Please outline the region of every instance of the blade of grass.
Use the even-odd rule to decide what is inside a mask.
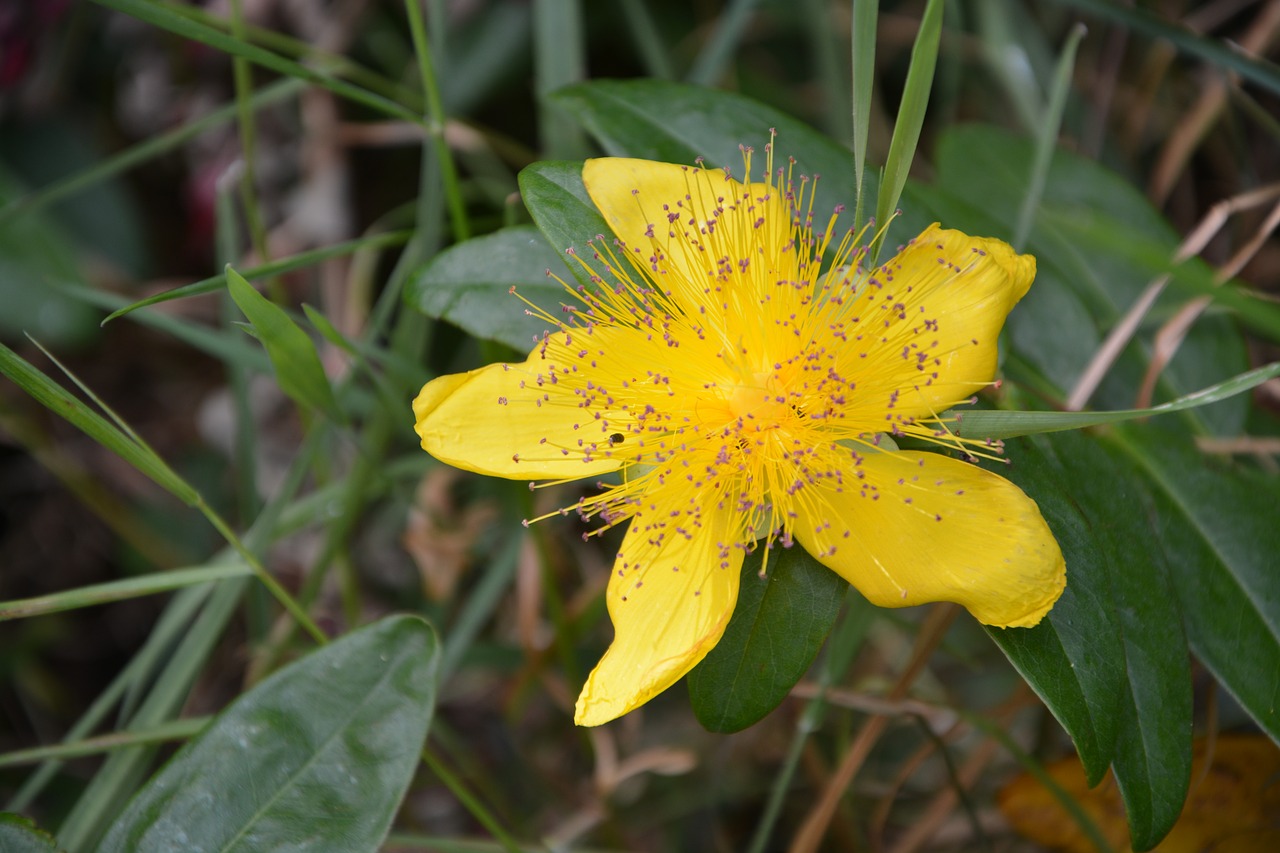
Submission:
[[[876,224],[880,231],[873,243],[871,255],[872,267],[876,263],[887,231],[886,227],[896,208],[911,167],[928,105],[938,53],[944,10],[944,0],[929,0],[922,17],[920,26],[912,51],[910,64],[885,166],[876,206]]]
[[[198,734],[209,722],[209,716],[174,720],[159,724],[147,730],[119,732],[47,746],[18,750],[0,755],[0,768],[33,764],[48,760],[63,760],[94,755],[127,746],[157,744],[178,740],[185,740]]]
[[[189,505],[195,506],[201,499],[198,493],[172,471],[151,449],[106,420],[6,346],[0,342],[0,371],[29,395],[136,468],[162,487]]]
[[[1078,45],[1087,31],[1083,24],[1077,23],[1072,27],[1056,67],[1048,103],[1042,114],[1036,138],[1036,146],[1027,188],[1020,210],[1012,245],[1020,252],[1026,245],[1045,186],[1053,152],[1056,146],[1071,82]]]
[[[29,214],[72,196],[125,171],[175,149],[209,130],[235,118],[240,105],[233,101],[166,133],[148,139],[128,148],[90,168],[56,181],[40,189],[12,201],[0,209],[0,226],[19,214]],[[284,101],[297,95],[306,86],[302,80],[286,79],[272,83],[260,90],[250,98],[250,108],[255,111]]]
[[[724,73],[730,61],[733,52],[738,46],[759,0],[734,0],[722,13],[707,43],[700,52],[686,79],[693,84],[707,86],[715,84]]]
[[[469,790],[457,776],[449,770],[431,748],[429,743],[424,745],[421,756],[423,762],[446,786],[473,817],[502,845],[502,849],[508,853],[519,853],[523,848],[489,811]]]
[[[417,124],[423,124],[421,117],[392,100],[336,78],[326,72],[319,71],[289,60],[238,39],[146,0],[92,0],[99,4],[131,16],[165,30],[234,56],[241,56],[258,65],[288,76],[303,80],[326,89],[337,95],[365,106],[377,112]]]
[[[300,253],[239,271],[246,280],[252,281],[317,265],[333,258],[342,257],[364,251],[371,251],[403,245],[411,238],[412,232],[407,230],[398,230],[391,232],[367,236]],[[228,286],[225,273],[164,291],[114,310],[102,321],[102,325],[142,308],[172,300],[222,291]],[[227,256],[223,255],[225,264]]]
[[[169,655],[171,648],[181,635],[188,631],[199,609],[213,590],[213,586],[197,586],[181,590],[167,605],[143,646],[82,715],[66,732],[64,743],[83,739],[103,722],[111,710],[134,684],[151,683]],[[26,779],[21,787],[5,806],[6,811],[24,812],[61,768],[63,763],[60,759],[48,759]]]
[[[143,703],[129,721],[128,726],[150,729],[174,717],[180,709],[192,685],[226,626],[246,587],[247,579],[235,579],[219,583],[198,618],[183,634],[181,642]],[[58,831],[59,844],[69,850],[87,849],[100,836],[142,781],[158,749],[153,743],[120,748],[109,756],[82,794]]]
[[[877,614],[876,608],[852,588],[848,594],[846,611],[832,634],[819,673],[818,694],[807,702],[798,720],[783,764],[775,774],[766,805],[752,838],[748,853],[763,853],[768,849],[768,844],[804,749],[811,734],[819,728],[827,707],[825,695],[827,688],[841,680],[851,664]]]
[[[42,466],[56,477],[71,494],[111,529],[116,536],[152,565],[159,567],[179,566],[191,560],[180,544],[171,541],[146,520],[138,508],[127,505],[77,459],[61,452],[59,444],[42,423],[22,412],[0,410],[0,429],[10,441],[16,442]]]
[[[852,59],[852,139],[856,180],[856,201],[853,231],[859,234],[864,222],[864,179],[873,91],[875,54],[878,20],[878,0],[854,0],[851,29]]]
[[[427,121],[423,122],[433,143],[443,183],[455,241],[462,242],[470,236],[470,225],[460,187],[455,163],[444,135],[446,118],[432,56],[432,47],[426,36],[418,0],[404,0],[422,85],[427,105]],[[443,32],[437,42],[442,44]]]
[[[534,64],[535,93],[538,100],[538,125],[543,157],[550,159],[581,159],[587,154],[588,148],[581,128],[546,96],[562,87],[583,81],[586,75],[585,45],[583,36],[582,15],[578,0],[533,0]]]
[[[1116,23],[1149,37],[1164,39],[1181,51],[1224,69],[1230,70],[1276,93],[1280,93],[1280,67],[1261,58],[1250,56],[1236,49],[1227,41],[1198,34],[1161,18],[1146,9],[1102,0],[1055,0],[1059,4],[1068,5]]]
[[[980,410],[960,413],[952,412],[958,418],[952,425],[954,432],[967,438],[1005,439],[1019,436],[1092,427],[1192,409],[1223,400],[1252,389],[1271,379],[1280,375],[1280,361],[1244,373],[1218,384],[1152,408],[1095,412],[1045,412]]]
[[[998,741],[1023,768],[1026,772],[1036,778],[1054,797],[1075,822],[1089,842],[1101,853],[1109,853],[1113,849],[1103,834],[1079,802],[1055,781],[1035,758],[1025,752],[1003,728],[981,716],[957,707],[952,710],[973,726]]]
[[[140,650],[68,731],[64,740],[71,741],[83,738],[100,725],[112,708],[140,685],[153,685],[163,666],[174,664],[171,648],[180,638],[189,633],[196,615],[214,590],[211,584],[180,589],[165,609]],[[302,524],[311,523],[327,514],[329,496],[320,491],[292,504],[293,498],[310,468],[309,460],[317,445],[309,435],[293,462],[281,486],[244,537],[246,547],[256,550],[263,548],[271,538],[296,531]],[[54,777],[62,765],[60,760],[48,760],[32,774],[6,806],[7,810],[24,811]],[[225,557],[225,553],[215,558],[212,564]]]
[[[85,586],[62,592],[37,597],[0,602],[0,622],[9,620],[43,615],[166,592],[213,581],[250,575],[252,570],[243,563],[175,569],[122,580]]]
[[[305,61],[336,76],[402,105],[411,111],[420,112],[423,107],[421,94],[409,88],[353,61],[349,57],[324,51],[315,45],[282,33],[245,22],[243,36],[244,40],[296,61]],[[174,13],[220,31],[230,33],[231,21],[201,7],[168,0],[161,0],[157,4]]]
[[[137,468],[158,484],[201,512],[210,523],[244,558],[260,581],[292,616],[322,645],[328,640],[297,603],[245,546],[221,517],[204,501],[203,496],[172,470],[154,450],[70,371],[46,350],[42,350],[93,402],[109,415],[114,424],[103,418],[12,351],[0,343],[0,372],[9,377],[35,399]]]
[[[271,262],[265,228],[257,200],[255,123],[253,112],[249,106],[249,98],[252,91],[251,66],[244,56],[232,56],[232,65],[238,126],[241,146],[239,191],[250,241],[259,258],[264,262]],[[231,0],[229,5],[232,37],[245,43],[245,25],[241,0]],[[284,302],[277,278],[268,278],[267,286],[275,301]],[[236,263],[239,253],[223,258],[224,263]]]
[[[648,76],[664,80],[675,80],[674,66],[665,41],[654,22],[652,15],[641,0],[622,0],[620,5],[627,22],[628,31],[638,50]]]
[[[143,312],[132,313],[130,319],[142,325],[166,333],[200,351],[220,360],[232,361],[262,373],[270,372],[270,363],[261,347],[250,343],[246,335],[238,330],[214,329],[165,312]],[[129,305],[129,301],[113,293],[67,282],[47,281],[48,286],[71,295],[106,312],[117,311]]]
[[[250,371],[237,361],[227,360],[225,364],[235,426],[233,435],[232,454],[235,483],[237,517],[242,520],[254,517],[259,510],[257,487],[257,431],[249,396]],[[238,235],[234,214],[231,190],[220,180],[216,197],[217,247],[219,260],[226,266],[239,256]],[[229,292],[223,292],[219,307],[223,328],[230,328],[238,315]]]
[[[800,14],[805,24],[814,64],[814,72],[819,91],[823,92],[826,131],[835,139],[850,139],[852,134],[851,118],[846,109],[852,96],[847,84],[850,78],[843,69],[839,48],[840,40],[830,23],[830,5],[824,0],[804,0]]]

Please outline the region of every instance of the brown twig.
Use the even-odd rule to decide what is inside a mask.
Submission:
[[[1169,275],[1163,275],[1151,282],[1108,335],[1093,357],[1068,396],[1065,407],[1069,411],[1079,411],[1084,407],[1123,350],[1128,344],[1153,304],[1168,283]],[[1174,263],[1180,263],[1200,253],[1233,214],[1267,203],[1280,196],[1280,184],[1272,184],[1222,201],[1214,205],[1191,233],[1183,240],[1173,257]],[[1221,281],[1229,278],[1240,268],[1232,266],[1242,253],[1238,253],[1224,268],[1232,270]],[[1257,240],[1257,246],[1261,247],[1263,240]]]
[[[867,719],[817,803],[806,818],[789,849],[790,853],[814,853],[818,848],[835,813],[840,800],[887,725],[889,718],[878,713]],[[955,604],[938,604],[932,609],[921,626],[911,660],[888,695],[891,702],[904,699],[958,612]]]
[[[1207,78],[1201,94],[1169,136],[1161,151],[1150,182],[1148,194],[1154,204],[1160,205],[1165,201],[1198,145],[1222,113],[1227,101],[1229,87],[1238,84],[1236,74],[1223,75],[1213,74]],[[1247,54],[1259,55],[1265,52],[1280,30],[1280,0],[1274,0],[1263,7],[1239,43],[1240,49]]]

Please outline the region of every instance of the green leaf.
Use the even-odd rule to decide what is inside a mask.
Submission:
[[[20,815],[9,813],[0,813],[0,849],[6,853],[57,853],[58,847],[53,836],[37,828],[33,821]]]
[[[1144,851],[1159,842],[1177,821],[1189,788],[1192,752],[1192,690],[1189,658],[1179,605],[1171,587],[1164,544],[1155,529],[1155,501],[1130,463],[1096,442],[1090,444],[1090,452],[1072,460],[1073,464],[1085,463],[1096,485],[1081,499],[1097,524],[1097,547],[1104,550],[1113,569],[1112,586],[1123,637],[1127,684],[1113,768],[1126,808],[1133,848]],[[1077,474],[1076,483],[1083,483],[1086,477]]]
[[[1067,584],[1062,596],[1042,623],[1031,629],[986,628],[988,632],[1073,739],[1091,785],[1100,781],[1113,759],[1125,686],[1124,648],[1111,577],[1113,570],[1106,551],[1098,546],[1096,524],[1079,501],[1081,493],[1094,487],[1087,477],[1079,480],[1079,472],[1068,465],[1075,453],[1087,453],[1091,446],[1085,437],[1068,433],[1061,437],[1016,440],[1008,446],[1009,468],[1000,471],[1035,500],[1060,546],[1067,564]]]
[[[282,309],[260,294],[238,273],[228,265],[226,271],[227,283],[232,298],[253,326],[255,334],[263,344],[275,370],[280,387],[295,402],[322,412],[336,422],[343,423],[345,418],[337,403],[313,341]]]
[[[738,603],[722,638],[701,663],[689,673],[687,681],[693,708],[700,723],[711,732],[735,732],[754,724],[780,704],[797,681],[806,673],[835,621],[848,588],[846,582],[798,547],[771,551],[767,577],[759,575],[765,549],[760,547],[744,561]]]
[[[573,248],[586,258],[590,258],[588,242],[612,233],[608,225],[593,205],[582,181],[582,162],[543,161],[531,165],[520,172],[518,179],[522,197],[536,224],[550,246],[559,253]],[[566,265],[579,283],[585,286],[592,285],[591,276],[578,263],[572,262]],[[601,265],[595,271],[611,283],[616,283]]]
[[[787,168],[787,157],[795,158],[795,174],[820,175],[814,205],[816,223],[825,225],[825,217],[839,205],[853,206],[856,200],[856,177],[850,150],[807,125],[779,111],[740,95],[688,85],[651,80],[614,81],[602,80],[566,87],[551,97],[577,118],[610,154],[692,165],[701,156],[708,165],[729,167],[737,177],[742,175],[742,145],[756,148],[753,169],[763,169],[763,145],[769,141],[770,128],[776,129],[775,167]],[[863,192],[875,192],[875,183],[868,174]]]
[[[878,0],[853,0],[851,23],[852,63],[852,120],[856,197],[854,228],[862,226],[866,194],[865,185],[865,167],[871,115],[875,64],[875,51],[877,34]]]
[[[1079,593],[1082,582],[1091,586],[1119,639],[1119,647],[1104,645],[1086,636],[1085,658],[1073,661],[1072,674],[1080,679],[1082,698],[1094,708],[1110,707],[1115,738],[1108,757],[1125,801],[1135,846],[1151,847],[1167,833],[1180,814],[1190,779],[1192,716],[1190,668],[1180,609],[1169,572],[1167,547],[1157,525],[1156,503],[1132,461],[1110,449],[1111,445],[1076,434],[1016,442],[1020,453],[1008,473],[1039,503],[1063,549],[1068,568],[1068,593]],[[1084,539],[1062,535],[1046,475],[1055,473],[1064,497],[1087,525]],[[1048,619],[1057,633],[1079,627],[1079,603],[1064,608],[1065,594]],[[1110,685],[1089,682],[1089,669],[1118,670],[1118,677]],[[1092,785],[1106,765],[1091,762],[1081,750]],[[1045,696],[1043,681],[1028,674],[1029,683]],[[1020,652],[1005,648],[1018,669]],[[1089,580],[1080,569],[1098,574]]]
[[[562,284],[550,272],[569,282],[572,277],[564,262],[562,253],[551,248],[538,229],[531,226],[516,226],[458,244],[437,255],[413,276],[407,285],[406,300],[428,316],[444,319],[478,337],[500,341],[522,352],[528,351],[545,330],[555,329],[551,324],[530,314],[526,305],[510,292],[513,286],[520,295],[554,317],[560,315],[560,306],[568,297]]]
[[[1127,421],[1168,413],[1191,409],[1221,401],[1254,388],[1272,378],[1280,375],[1280,362],[1252,370],[1226,381],[1162,405],[1149,408],[1101,412],[1052,412],[981,410],[950,412],[959,418],[952,431],[967,438],[981,438],[1002,439],[1019,436],[1077,429]]]
[[[911,59],[884,169],[876,206],[877,226],[888,225],[896,208],[912,164],[927,108],[934,76],[942,27],[944,4],[941,0],[929,0],[923,13],[911,55]],[[886,232],[882,232],[874,244],[871,260],[878,258]]]
[[[378,850],[415,769],[433,709],[437,647],[433,629],[416,616],[389,617],[331,643],[266,679],[223,711],[203,734],[183,748],[132,801],[97,848],[98,853],[144,853],[174,849],[247,852],[280,849],[353,853]]]
[[[1274,477],[1200,455],[1187,438],[1156,423],[1144,427],[1128,426],[1118,431],[1114,441],[1148,476],[1155,499],[1154,519],[1170,568],[1173,592],[1181,604],[1187,637],[1192,650],[1266,733],[1280,743],[1280,596],[1280,575],[1275,568],[1276,554],[1280,553],[1280,525],[1275,524],[1274,508],[1280,504],[1280,485]]]

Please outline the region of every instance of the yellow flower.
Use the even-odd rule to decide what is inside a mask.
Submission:
[[[986,625],[1034,626],[1054,604],[1065,585],[1064,558],[1033,501],[1008,481],[973,464],[936,453],[897,449],[894,438],[922,439],[952,450],[991,454],[953,437],[937,414],[969,399],[995,377],[998,331],[1035,276],[1035,261],[1003,243],[930,226],[879,269],[862,271],[858,235],[845,234],[825,275],[819,270],[836,217],[822,234],[812,229],[812,182],[774,168],[769,148],[764,181],[743,184],[716,170],[613,157],[585,162],[582,182],[617,239],[596,241],[594,259],[579,261],[597,275],[595,289],[566,287],[573,300],[556,326],[522,363],[498,364],[428,382],[414,402],[417,431],[427,452],[451,465],[499,477],[556,482],[615,473],[615,482],[573,508],[610,526],[630,520],[606,590],[616,638],[587,681],[577,702],[576,723],[595,726],[635,709],[688,673],[719,640],[735,606],[743,557],[763,538],[767,547],[797,543],[880,606],[897,607],[942,600],[958,602]]]

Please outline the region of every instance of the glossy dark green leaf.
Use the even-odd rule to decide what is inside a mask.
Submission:
[[[713,732],[735,732],[754,724],[780,704],[797,681],[805,674],[835,621],[849,585],[798,546],[771,552],[766,577],[759,576],[764,550],[760,547],[744,561],[738,603],[721,640],[686,679],[694,711],[702,726]]]
[[[709,165],[730,168],[735,176],[743,176],[742,145],[754,148],[752,171],[757,178],[764,167],[764,148],[772,128],[777,130],[775,168],[787,168],[789,158],[795,158],[795,173],[820,177],[814,209],[819,226],[838,205],[849,207],[849,214],[841,220],[851,223],[856,184],[852,152],[797,119],[740,95],[684,84],[653,80],[606,81],[600,80],[565,87],[551,97],[584,125],[609,154],[692,165],[699,156]],[[865,177],[865,192],[874,195],[877,183],[870,173]]]
[[[1069,541],[1055,528],[1069,566],[1068,590],[1080,583],[1079,565],[1097,566],[1105,575],[1105,604],[1120,636],[1120,649],[1105,649],[1092,642],[1092,654],[1107,654],[1107,660],[1086,659],[1072,667],[1077,674],[1092,667],[1120,668],[1118,687],[1101,691],[1113,701],[1115,739],[1110,761],[1126,804],[1134,844],[1144,848],[1154,845],[1169,831],[1181,812],[1190,777],[1192,712],[1190,666],[1177,598],[1172,592],[1164,544],[1156,526],[1156,504],[1140,474],[1128,459],[1110,450],[1108,443],[1078,434],[1066,434],[1031,442],[1018,442],[1018,450],[1032,449],[1028,455],[1017,454],[1010,473],[1039,501],[1052,527],[1054,523],[1036,465],[1055,471],[1066,497],[1088,526],[1084,543]],[[1058,632],[1073,619],[1060,603],[1051,614],[1050,622]],[[1090,782],[1096,782],[1101,766],[1089,766]],[[1031,475],[1021,471],[1031,462]]]
[[[1187,637],[1193,651],[1272,739],[1280,740],[1280,575],[1275,566],[1280,549],[1280,527],[1275,521],[1280,499],[1280,484],[1276,478],[1198,453],[1189,439],[1157,421],[1143,427],[1129,426],[1117,431],[1117,443],[1148,476],[1155,499],[1154,517],[1170,568],[1173,591],[1181,604]]]
[[[313,341],[281,308],[263,296],[238,273],[228,266],[226,271],[227,285],[233,299],[252,325],[253,332],[262,343],[274,368],[281,389],[295,402],[322,412],[337,422],[344,422],[344,416],[337,403]]]
[[[590,199],[582,180],[582,162],[544,161],[533,164],[521,171],[518,179],[523,201],[549,245],[560,253],[572,249],[586,260],[592,257],[589,242],[601,238],[608,239],[612,232]],[[591,275],[578,263],[570,260],[566,265],[581,285],[591,286]],[[611,280],[603,264],[593,264],[594,271],[606,279]]]
[[[478,337],[500,341],[521,351],[528,351],[545,330],[554,328],[550,323],[529,314],[526,304],[509,292],[514,286],[521,296],[555,317],[560,313],[560,304],[568,298],[560,281],[550,276],[551,271],[568,282],[570,274],[563,260],[563,252],[553,250],[538,230],[531,226],[516,226],[458,244],[437,255],[414,275],[408,285],[406,296],[410,303],[429,316],[444,319]]]
[[[33,821],[20,815],[9,813],[0,813],[0,851],[7,853],[57,853],[58,849],[55,839],[47,833],[37,828]]]
[[[254,853],[266,850],[348,853],[378,850],[413,774],[432,714],[438,649],[434,631],[417,616],[388,617],[331,643],[264,680],[221,713],[204,733],[184,747],[134,798],[97,848],[98,853],[140,853],[181,850],[191,853]]]
[[[1155,502],[1144,482],[1128,461],[1108,451],[1108,444],[1081,439],[1067,451],[1077,484],[1093,483],[1081,500],[1093,517],[1099,534],[1096,546],[1105,550],[1112,570],[1112,586],[1124,643],[1127,690],[1122,697],[1123,709],[1113,768],[1126,808],[1134,849],[1150,849],[1166,835],[1180,815],[1190,781],[1192,750],[1192,691],[1189,656],[1179,605],[1171,587],[1165,549],[1155,526]]]
[[[1009,444],[1008,455],[1013,465],[998,471],[1020,486],[1038,504],[1064,554],[1068,571],[1066,590],[1044,621],[1032,629],[986,629],[1073,739],[1091,785],[1101,780],[1114,756],[1125,678],[1123,638],[1114,604],[1110,560],[1099,546],[1095,523],[1078,501],[1078,493],[1089,486],[1074,482],[1074,473],[1066,468],[1053,438],[1020,439]],[[1070,434],[1067,443],[1079,438]]]

